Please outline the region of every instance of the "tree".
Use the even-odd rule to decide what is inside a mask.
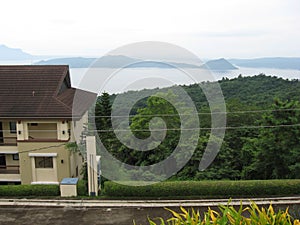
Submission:
[[[150,165],[158,162],[163,160],[172,153],[172,150],[174,150],[178,142],[180,133],[180,119],[175,107],[165,100],[167,98],[171,98],[175,99],[177,95],[170,91],[166,93],[159,93],[154,96],[150,96],[147,100],[146,106],[137,110],[137,115],[133,117],[132,122],[130,127],[133,132],[135,136],[141,139],[145,139],[151,135],[149,128],[151,120],[153,127],[162,127],[162,122],[166,124],[165,128],[170,129],[166,133],[165,137],[161,144],[157,147],[149,151],[145,151],[141,152],[137,151],[133,151],[130,155],[136,158],[136,162],[135,165]],[[155,136],[160,136],[166,131],[158,130],[153,132],[153,140],[150,145],[156,143]],[[154,120],[158,117],[163,120]],[[148,148],[152,148],[149,145]]]
[[[280,101],[279,99],[275,99],[273,106],[273,111],[264,115],[260,123],[264,127],[260,129],[258,136],[247,141],[249,142],[244,147],[248,153],[251,146],[253,150],[252,153],[254,159],[251,165],[245,169],[244,173],[249,175],[247,178],[258,179],[276,179],[295,178],[295,171],[299,169],[298,164],[300,157],[300,130],[298,126],[294,126],[300,122],[300,121],[297,101]]]
[[[95,123],[97,132],[100,139],[104,146],[105,147],[110,151],[112,151],[112,145],[113,141],[115,138],[112,130],[111,117],[111,110],[110,95],[105,92],[104,91],[100,97],[99,96],[95,107]]]

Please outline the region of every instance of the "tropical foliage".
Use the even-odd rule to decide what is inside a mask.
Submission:
[[[210,138],[218,142],[216,138],[210,136],[211,121],[209,105],[204,94],[199,86],[195,84],[183,87],[193,101],[199,114],[200,128],[198,143],[193,155],[187,164],[176,174],[170,180],[186,180],[229,179],[233,180],[248,179],[288,179],[300,178],[300,134],[300,108],[298,103],[300,94],[300,82],[296,80],[285,80],[280,78],[267,76],[261,74],[253,77],[239,77],[232,79],[225,78],[219,81],[225,99],[227,111],[227,130],[220,151],[211,165],[204,171],[198,170],[200,160]],[[141,166],[150,165],[166,158],[172,153],[180,138],[180,129],[181,125],[180,116],[176,110],[176,106],[165,100],[166,96],[173,98],[179,103],[184,105],[186,101],[177,91],[176,87],[160,89],[133,91],[122,94],[124,101],[123,107],[116,108],[117,115],[124,115],[127,110],[126,106],[135,105],[130,110],[130,130],[135,136],[143,139],[148,138],[150,134],[149,130],[150,120],[158,116],[165,122],[167,129],[164,139],[160,145],[149,151],[137,151],[126,146],[119,141],[113,131],[110,118],[111,112],[111,106],[116,96],[110,96],[106,93],[99,97],[96,107],[96,125],[99,136],[106,149],[118,159],[123,162],[132,165]],[[150,95],[155,93],[157,95],[145,98],[135,103],[131,102],[138,96]],[[211,83],[207,82],[202,85],[208,85]],[[189,115],[189,110],[185,113]]]
[[[148,219],[150,225],[216,225],[225,225],[229,224],[236,225],[255,225],[270,224],[277,225],[281,224],[288,225],[299,225],[300,223],[298,219],[293,220],[288,211],[288,207],[285,211],[279,210],[276,213],[271,204],[268,208],[262,207],[261,208],[253,202],[251,202],[250,206],[244,208],[241,202],[239,209],[234,208],[231,204],[225,205],[220,205],[217,210],[212,210],[210,207],[203,215],[197,210],[192,209],[188,210],[183,207],[180,207],[181,212],[177,212],[173,210],[165,208],[170,211],[172,216],[166,220],[162,218]]]

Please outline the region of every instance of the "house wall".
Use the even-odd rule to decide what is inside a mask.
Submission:
[[[49,122],[47,123],[27,123],[28,125],[28,138],[29,140],[34,139],[58,139],[57,136],[57,123],[55,122],[49,123]],[[35,124],[37,125],[32,125]]]
[[[13,155],[11,154],[6,154],[6,165],[11,166],[18,166],[19,164],[19,160],[13,160]],[[7,168],[9,169],[13,169],[13,170],[17,168]]]
[[[72,152],[65,148],[65,144],[68,142],[74,142],[80,138],[81,132],[84,125],[87,126],[88,118],[88,113],[86,112],[81,119],[74,122],[70,120],[60,119],[36,120],[31,119],[29,120],[20,120],[16,121],[17,129],[17,134],[10,134],[9,120],[2,121],[3,124],[4,136],[9,137],[17,137],[17,146],[5,146],[7,147],[15,147],[19,155],[19,160],[13,160],[13,156],[10,154],[6,155],[7,165],[20,165],[20,175],[22,184],[31,184],[32,182],[39,181],[44,182],[51,181],[60,182],[63,178],[70,177],[80,177],[83,160],[82,156],[77,152]],[[53,163],[55,168],[51,169],[47,168],[35,168],[34,161],[35,163],[34,157],[30,156],[29,153],[56,153],[56,157],[53,157]],[[31,123],[37,123],[39,126],[32,126]],[[30,138],[31,135],[34,138]]]
[[[10,129],[9,122],[13,122],[13,120],[9,121],[10,120],[3,120],[5,121],[0,121],[2,122],[3,134],[4,137],[16,137],[16,133],[10,133]]]
[[[10,130],[9,122],[13,122],[13,120],[1,120],[2,124],[3,135],[4,139],[4,143],[9,144],[15,144],[16,142],[15,137],[16,139],[17,135],[16,133],[11,133]]]
[[[71,131],[72,135],[71,136],[71,140],[69,141],[74,142],[80,140],[80,136],[83,130],[84,125],[85,126],[88,126],[88,112],[86,112],[81,118],[80,120],[70,122],[69,126],[70,126]]]
[[[70,156],[70,166],[71,176],[69,177],[77,177],[82,178],[81,172],[83,160],[83,158],[80,153],[76,153],[78,152],[74,153],[71,153]]]
[[[81,118],[80,120],[74,121],[69,121],[69,125],[71,132],[71,137],[70,142],[76,142],[78,143],[81,139],[80,135],[82,134],[83,128],[84,126],[88,126],[88,112],[86,112]],[[76,153],[71,155],[71,157],[72,157],[70,161],[71,162],[70,167],[71,172],[72,170],[72,177],[77,177],[76,174],[76,167],[77,169],[79,178],[82,178],[81,172],[82,168],[83,160],[83,156],[80,154],[82,153]]]
[[[57,171],[57,182],[60,182],[63,178],[71,176],[70,165],[70,153],[65,147],[65,142],[41,142],[37,143],[27,142],[19,142],[18,145],[20,162],[20,166],[21,180],[22,184],[31,184],[31,182],[35,182],[33,179],[34,174],[33,168],[35,168],[34,164],[34,160],[29,155],[29,153],[57,153],[57,156],[52,158],[55,162]],[[43,181],[47,181],[48,176],[50,181],[53,181],[53,175],[51,170],[43,169],[37,174],[37,178],[42,177]],[[34,151],[35,149],[39,149],[41,148],[46,148],[42,150]],[[49,148],[49,146],[57,146],[55,147]]]
[[[17,123],[17,130],[21,132],[19,133],[18,134],[18,140],[25,140],[44,139],[48,139],[61,140],[68,141],[70,138],[69,130],[70,128],[69,122],[65,120],[37,120],[39,121],[29,120],[31,121],[22,120]],[[33,126],[32,123],[37,123],[37,126]]]

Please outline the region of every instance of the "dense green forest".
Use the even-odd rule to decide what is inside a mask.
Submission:
[[[177,173],[169,179],[177,180],[229,179],[233,180],[246,179],[273,179],[300,178],[300,117],[299,110],[300,82],[296,80],[285,80],[281,78],[273,77],[261,74],[256,76],[248,77],[239,76],[233,79],[222,78],[219,83],[223,93],[226,105],[227,128],[221,148],[213,163],[204,171],[199,171],[198,167],[211,134],[210,130],[211,124],[210,108],[205,96],[198,84],[182,86],[193,101],[197,109],[200,123],[201,124],[196,149],[188,163]],[[99,136],[106,149],[119,160],[130,165],[147,166],[167,158],[176,147],[180,139],[180,131],[181,125],[180,116],[175,106],[166,101],[165,97],[176,100],[184,108],[185,100],[177,91],[178,87],[174,86],[170,88],[136,91],[131,91],[120,95],[123,101],[122,106],[114,108],[118,115],[126,115],[126,112],[130,112],[130,129],[136,137],[144,139],[150,136],[149,127],[151,118],[158,116],[164,121],[167,129],[163,141],[150,151],[137,151],[122,144],[118,139],[113,131],[110,115],[113,102],[117,96],[104,93],[99,97],[95,109],[95,121]],[[149,96],[156,92],[155,96],[143,98],[137,102],[133,101],[139,96]],[[186,116],[192,115],[187,106]],[[184,156],[178,155],[176,161],[177,163]],[[155,125],[160,126],[161,120],[157,120]],[[203,82],[202,85],[210,85],[210,82]],[[188,123],[195,123],[191,118]],[[152,146],[144,146],[150,148]]]

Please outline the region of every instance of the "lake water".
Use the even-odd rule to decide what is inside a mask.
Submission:
[[[116,72],[112,69],[105,69],[105,72],[93,71],[92,76],[90,75],[88,84],[86,84],[86,73],[92,71],[87,68],[74,68],[70,69],[71,80],[74,87],[79,87],[83,89],[90,90],[99,93],[105,91],[109,93],[121,93],[130,90],[137,90],[155,88],[159,87],[159,88],[177,85],[187,85],[203,81],[213,81],[222,79],[223,77],[234,78],[242,74],[242,76],[250,76],[257,75],[261,73],[268,75],[280,77],[286,79],[300,79],[300,70],[277,69],[263,68],[252,68],[240,67],[239,69],[228,71],[210,71],[210,74],[201,74],[195,79],[183,71],[182,70],[166,68],[128,68],[120,70]],[[35,61],[28,61],[0,61],[0,65],[20,65],[25,64],[29,65],[34,63]],[[89,87],[93,85],[93,89]],[[191,71],[194,69],[188,69]]]
[[[286,79],[300,79],[300,70],[273,69],[267,68],[244,68],[242,67],[237,70],[227,71],[212,71],[210,76],[200,75],[200,78],[194,79],[188,75],[183,71],[175,69],[145,68],[128,68],[115,72],[112,70],[108,70],[104,73],[103,71],[100,72],[94,71],[92,76],[87,79],[92,79],[91,83],[99,87],[99,89],[95,88],[91,88],[97,93],[105,91],[109,93],[121,93],[130,90],[137,90],[153,88],[160,88],[175,85],[187,85],[199,82],[200,81],[210,81],[219,80],[226,76],[228,79],[234,78],[242,74],[242,76],[253,76],[262,73],[267,75],[280,77]],[[72,85],[75,87],[80,87],[84,89],[89,89],[82,85],[86,80],[86,74],[91,72],[86,68],[76,68],[71,70],[71,75]]]

